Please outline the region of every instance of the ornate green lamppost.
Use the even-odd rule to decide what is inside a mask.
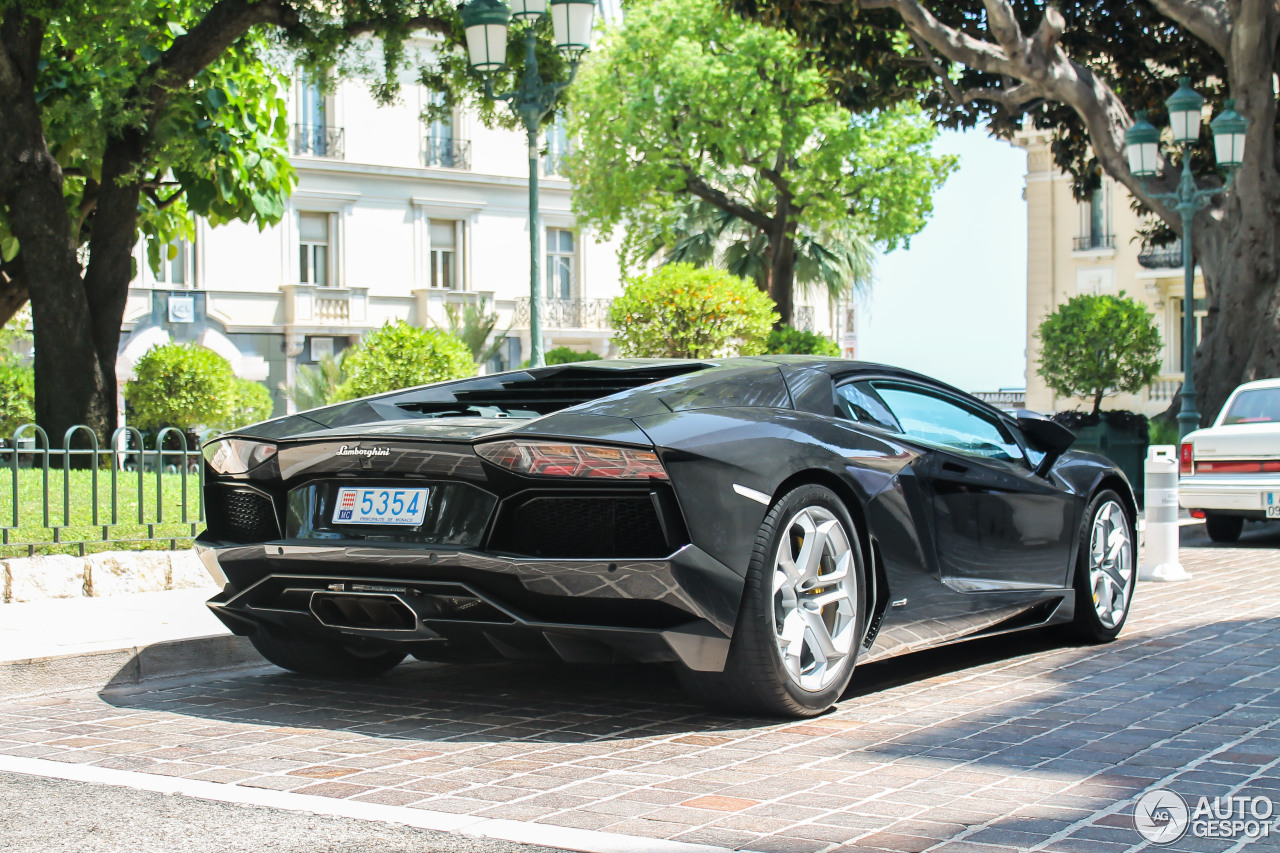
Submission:
[[[513,0],[510,8],[500,0],[470,0],[461,10],[471,67],[483,75],[486,94],[490,99],[507,103],[526,128],[528,146],[530,257],[530,366],[544,366],[541,323],[540,252],[540,226],[538,192],[538,155],[541,124],[555,105],[558,96],[572,81],[582,56],[590,48],[595,8],[594,0],[549,0],[554,46],[570,61],[570,80],[563,82],[545,82],[540,74],[535,50],[538,38],[538,25],[548,14],[548,0]],[[528,23],[524,34],[525,64],[519,87],[506,93],[494,93],[492,75],[505,65],[508,24],[512,17]]]
[[[1226,172],[1225,185],[1199,189],[1191,170],[1190,149],[1199,142],[1204,100],[1189,84],[1189,78],[1182,77],[1177,90],[1165,103],[1169,116],[1173,144],[1182,150],[1182,174],[1176,191],[1168,193],[1147,193],[1151,198],[1171,205],[1181,216],[1184,279],[1183,358],[1184,377],[1178,421],[1180,438],[1199,427],[1200,416],[1196,408],[1193,367],[1196,344],[1194,309],[1194,270],[1192,246],[1192,231],[1195,214],[1207,205],[1212,196],[1228,192],[1235,174],[1243,159],[1247,120],[1234,110],[1234,100],[1225,100],[1223,112],[1211,122],[1217,166]],[[1161,173],[1160,131],[1147,121],[1145,112],[1138,112],[1136,122],[1125,132],[1125,146],[1131,172],[1144,183]]]

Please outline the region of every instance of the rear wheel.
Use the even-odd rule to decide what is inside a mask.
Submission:
[[[1115,491],[1105,490],[1091,501],[1084,518],[1074,582],[1076,600],[1073,630],[1080,638],[1090,642],[1110,642],[1118,636],[1127,618],[1134,590],[1135,528],[1124,503]]]
[[[364,648],[326,641],[285,636],[261,627],[248,638],[259,653],[272,664],[297,673],[314,676],[336,678],[363,678],[381,675],[398,665],[406,655],[402,652],[388,651],[384,648]]]
[[[720,674],[681,670],[685,686],[704,703],[725,711],[806,718],[824,712],[836,702],[850,680],[865,627],[862,555],[856,530],[840,498],[827,488],[811,484],[791,491],[775,504],[760,526],[746,580],[744,597],[725,669]]]
[[[1222,543],[1233,543],[1238,540],[1242,532],[1244,521],[1243,517],[1222,515],[1217,513],[1206,512],[1205,520],[1206,530],[1210,539],[1215,542]]]

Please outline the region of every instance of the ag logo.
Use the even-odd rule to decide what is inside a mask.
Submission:
[[[1189,809],[1182,797],[1175,792],[1165,789],[1156,789],[1143,794],[1137,801],[1134,811],[1134,823],[1137,830],[1145,839],[1156,844],[1166,844],[1174,842],[1181,838],[1186,831],[1189,823]]]

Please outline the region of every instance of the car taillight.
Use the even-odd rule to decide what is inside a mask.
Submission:
[[[1180,475],[1194,475],[1194,461],[1193,444],[1190,442],[1183,442],[1180,447]]]
[[[497,466],[519,473],[538,476],[634,480],[669,479],[655,452],[649,451],[584,444],[516,440],[496,442],[477,446],[476,453]]]

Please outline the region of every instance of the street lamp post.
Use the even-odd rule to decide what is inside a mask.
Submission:
[[[1226,100],[1223,113],[1211,122],[1217,163],[1227,174],[1224,186],[1199,189],[1190,167],[1190,150],[1199,141],[1204,100],[1189,84],[1189,78],[1184,77],[1179,80],[1179,88],[1166,102],[1174,144],[1182,150],[1182,174],[1176,191],[1169,193],[1148,193],[1150,198],[1170,205],[1179,213],[1182,226],[1184,282],[1183,355],[1184,376],[1178,420],[1180,438],[1198,428],[1200,417],[1196,407],[1193,367],[1196,345],[1194,307],[1194,269],[1192,245],[1192,231],[1195,214],[1207,205],[1211,197],[1229,191],[1236,169],[1242,161],[1247,122],[1234,108],[1234,100]],[[1125,132],[1125,144],[1131,172],[1144,182],[1160,173],[1160,131],[1147,121],[1145,112],[1138,112],[1136,122]]]
[[[595,6],[593,0],[550,0],[550,12],[555,47],[570,61],[570,76],[568,82],[544,81],[540,74],[536,53],[538,25],[548,12],[547,0],[512,0],[511,8],[500,0],[471,0],[461,9],[471,67],[483,75],[486,94],[491,100],[506,102],[525,127],[527,138],[530,247],[530,366],[543,366],[545,362],[541,329],[540,234],[538,183],[538,164],[539,138],[542,122],[552,110],[560,93],[572,82],[582,56],[590,47]],[[494,92],[492,75],[505,65],[507,29],[512,16],[528,24],[524,34],[525,62],[520,85],[508,93]]]

